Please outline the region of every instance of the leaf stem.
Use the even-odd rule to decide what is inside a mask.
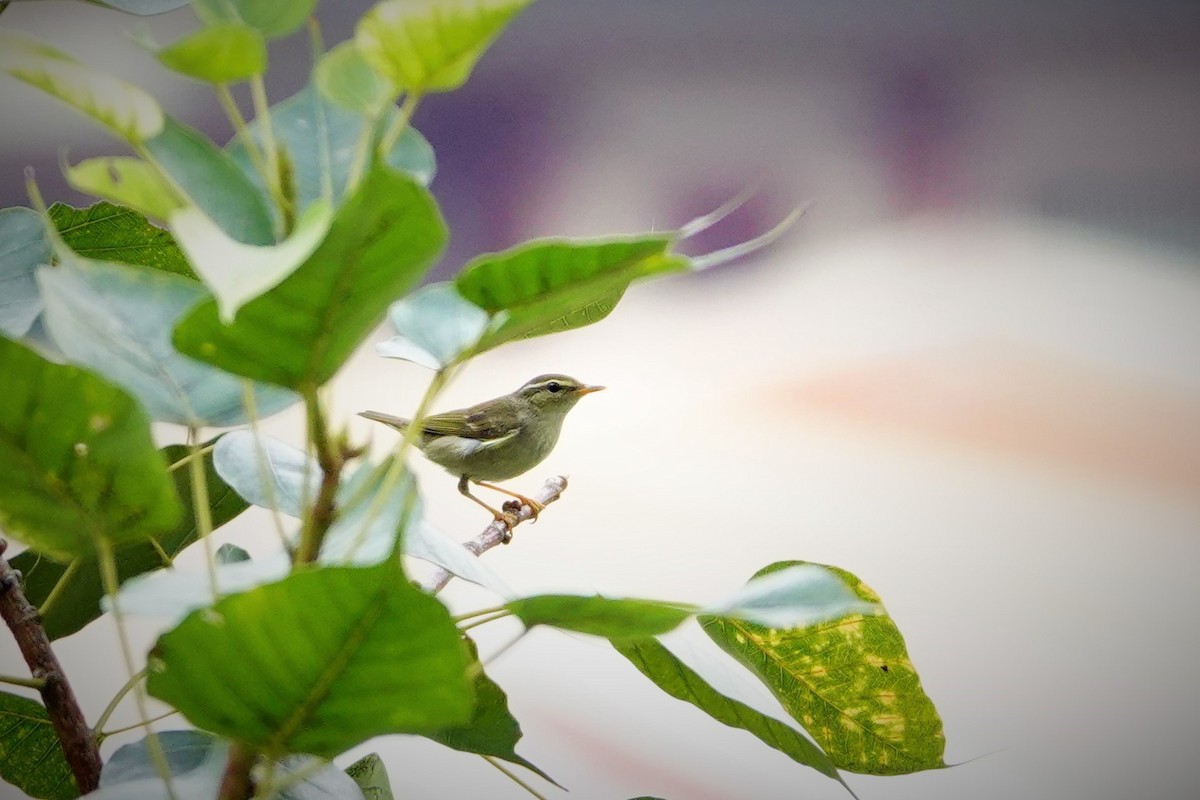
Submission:
[[[477,618],[467,624],[460,626],[459,630],[464,632],[478,626],[510,616],[511,612],[506,609],[498,613]]]
[[[406,95],[400,107],[399,114],[393,118],[379,144],[377,154],[380,160],[386,160],[386,156],[397,144],[401,135],[407,127],[422,97],[419,93],[411,92]]]
[[[250,428],[255,444],[255,454],[259,480],[263,488],[268,506],[270,507],[273,525],[282,547],[289,552],[291,548],[285,532],[282,518],[278,507],[271,467],[266,453],[265,446],[260,435],[259,420],[252,382],[247,379],[242,381],[243,403],[249,422]],[[309,482],[306,469],[303,481],[306,490]]]
[[[477,617],[492,614],[499,612],[508,611],[507,606],[501,605],[488,608],[468,612],[455,616],[451,619],[456,623],[462,622]]]
[[[77,558],[72,560],[57,581],[49,594],[38,609],[38,613],[41,618],[45,619],[60,599],[70,581],[79,570],[83,559]]]
[[[17,575],[3,556],[8,543],[0,537],[0,615],[12,633],[34,680],[45,683],[38,689],[80,793],[87,793],[97,788],[102,764],[98,748],[60,663],[53,651],[38,614],[26,598]]]
[[[0,683],[23,687],[33,689],[40,691],[46,687],[47,683],[45,679],[39,678],[24,678],[17,676],[13,676],[0,674]]]
[[[194,458],[203,456],[214,450],[215,443],[196,450],[192,450],[186,455],[169,465],[168,471],[173,472],[191,462]]]
[[[487,755],[480,755],[483,759],[525,790],[531,795],[539,800],[547,800],[545,796],[539,793],[535,790],[527,783],[519,778],[516,774],[499,763],[498,759]]]
[[[204,544],[210,588],[214,604],[221,596],[217,579],[215,554],[211,540],[212,528],[211,510],[209,506],[208,487],[202,458],[198,456],[200,448],[197,442],[196,429],[193,427],[188,430],[192,457],[189,463],[193,506],[198,537]]]
[[[293,559],[295,565],[315,562],[319,554],[324,538],[336,515],[336,495],[346,454],[331,438],[315,384],[300,389],[307,411],[308,433],[316,451],[318,464],[323,471],[317,497],[311,509],[307,510],[298,546]]]
[[[281,179],[279,146],[275,136],[266,93],[265,84],[261,75],[255,75],[249,81],[256,119],[261,126],[263,148],[267,173],[264,177],[269,193],[276,203],[284,220],[283,236],[290,233],[291,223],[294,217],[290,202],[284,193]]]
[[[262,152],[254,138],[227,84],[221,83],[214,86],[219,101],[238,137],[243,143],[255,168],[263,178],[265,183],[270,186],[270,178]]]
[[[140,728],[168,718],[176,714],[181,713],[177,710],[171,710],[148,720],[145,722],[141,722],[108,731],[97,733],[97,737],[106,738]]]
[[[146,670],[142,669],[128,679],[124,685],[119,689],[102,712],[96,723],[93,727],[93,732],[97,733],[101,731],[119,705],[121,701],[146,675]]]

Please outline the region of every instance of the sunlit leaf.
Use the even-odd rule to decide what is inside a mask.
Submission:
[[[177,320],[208,295],[199,283],[177,275],[111,263],[90,261],[66,252],[57,268],[42,267],[38,274],[48,326],[57,345],[72,362],[92,368],[136,396],[153,419],[197,427],[213,426],[222,427],[245,423],[249,417],[243,405],[244,381],[177,353],[170,342]],[[259,415],[268,416],[294,404],[298,399],[293,393],[273,386],[259,384],[252,387]]]
[[[339,107],[364,114],[373,115],[393,98],[393,89],[390,83],[379,76],[364,56],[353,39],[341,43],[323,55],[316,66],[315,81],[323,97]]]
[[[322,243],[333,220],[333,211],[329,203],[320,202],[312,204],[299,219],[292,234],[283,242],[270,246],[244,244],[228,236],[217,223],[196,207],[183,208],[172,214],[169,221],[172,230],[191,263],[215,296],[222,322],[229,322],[243,305],[276,286],[295,271]]]
[[[135,144],[144,142],[158,135],[165,125],[163,113],[153,97],[140,89],[85,65],[28,34],[10,30],[0,30],[0,70],[61,100],[108,128],[125,140]]]
[[[101,538],[118,545],[140,541],[170,529],[182,513],[163,459],[152,444],[148,420],[131,396],[96,376],[73,366],[53,364],[18,344],[0,338],[0,373],[6,377],[6,390],[0,393],[0,523],[10,535],[60,560],[93,555]]]
[[[80,796],[73,775],[64,755],[52,722],[42,704],[27,698],[0,692],[0,778],[31,797],[43,800],[70,800]]]
[[[267,65],[267,50],[263,36],[259,31],[238,23],[220,23],[195,31],[157,52],[157,57],[168,68],[193,78],[210,83],[224,83],[240,81],[263,73]]]
[[[86,208],[77,209],[57,202],[49,208],[50,218],[64,244],[81,257],[145,267],[190,278],[196,278],[170,232],[150,224],[142,215],[133,210],[100,201]]]
[[[454,90],[465,82],[478,60],[514,17],[530,4],[533,0],[384,0],[365,14],[358,23],[355,39],[364,56],[381,75],[387,76],[398,90],[423,93]]]
[[[153,166],[140,159],[128,157],[99,157],[83,161],[78,164],[64,166],[64,175],[71,186],[78,190],[129,208],[164,222],[176,210],[184,206],[184,200]]]
[[[353,196],[339,209],[330,232],[310,258],[274,289],[244,305],[232,325],[221,325],[214,302],[206,301],[182,320],[174,340],[180,351],[236,374],[292,388],[325,383],[380,320],[389,304],[418,281],[443,248],[447,232],[433,197],[411,177],[379,165],[369,173]]]
[[[506,607],[528,627],[543,625],[615,639],[651,636],[665,633],[675,628],[694,613],[694,608],[663,601],[622,598],[609,598],[596,595],[583,595],[548,594],[510,600]]]
[[[41,615],[44,629],[51,640],[70,635],[101,615],[104,593],[97,558],[84,556],[68,573],[68,566],[32,550],[27,550],[10,559],[11,566],[22,572],[24,592],[31,603],[40,608],[56,586],[58,595],[53,606]],[[132,577],[164,568],[162,553],[171,559],[197,540],[198,532],[192,501],[190,472],[185,464],[172,472],[176,490],[182,502],[185,514],[177,525],[156,538],[157,547],[147,542],[130,544],[115,553],[119,582],[123,584]],[[233,519],[248,506],[215,472],[210,451],[203,458],[212,527],[216,529]],[[170,445],[161,451],[168,462],[175,463],[187,456],[191,449],[183,445]]]
[[[26,334],[41,311],[42,306],[35,278],[35,270],[39,264],[50,263],[50,243],[46,236],[44,223],[40,215],[28,208],[15,207],[0,210],[0,334],[16,337]]]
[[[742,620],[702,616],[702,627],[717,644],[750,669],[763,681],[793,718],[814,738],[840,770],[882,775],[901,774],[942,767],[945,742],[939,715],[923,690],[899,632],[891,618],[883,614],[872,615],[853,614],[827,622],[792,628],[770,628]],[[878,596],[849,572],[827,566],[863,602],[879,604]],[[806,562],[778,562],[757,573],[761,576]]]
[[[498,319],[482,340],[474,352],[490,349],[512,340],[563,331],[596,322],[608,315],[631,282],[637,279],[687,269],[688,259],[668,252],[673,237],[664,235],[598,240],[548,240],[531,242],[501,253],[483,255],[471,261],[454,281],[460,294]]]
[[[316,0],[192,0],[193,11],[206,25],[214,26],[230,22],[241,22],[257,30],[270,39],[283,36],[297,30],[312,13],[316,5]]]
[[[432,369],[438,369],[454,362],[473,348],[488,326],[488,314],[461,296],[453,284],[444,282],[429,285],[396,302],[388,311],[388,317],[397,332],[397,336],[376,346],[377,353],[383,357],[407,360]]]
[[[303,753],[330,758],[374,736],[392,733],[413,733],[465,723],[472,712],[472,687],[467,678],[468,654],[444,605],[411,585],[393,563],[367,568],[317,568],[294,573],[282,581],[221,600],[211,611],[197,611],[160,639],[152,652],[147,688],[152,695],[175,706],[196,725],[271,753]]]
[[[793,728],[717,691],[654,638],[613,641],[614,648],[633,663],[635,667],[671,697],[690,703],[720,723],[749,732],[771,747],[783,753],[798,763],[808,766],[840,782],[842,778],[828,756],[815,744]]]
[[[169,176],[175,188],[185,201],[197,208],[229,237],[238,242],[249,245],[270,245],[275,243],[274,223],[265,195],[230,156],[197,131],[168,117],[160,133],[143,144],[158,166]]]
[[[292,168],[297,210],[302,211],[323,198],[337,205],[342,202],[363,137],[363,129],[369,122],[361,115],[334,105],[311,85],[269,109],[272,129],[288,155]],[[425,186],[429,184],[435,171],[434,154],[428,142],[409,125],[386,156],[386,162],[395,169],[410,174]],[[243,142],[239,136],[227,144],[227,151],[249,181],[261,187],[261,177],[255,168]],[[388,124],[399,112],[393,106],[380,115],[379,129]],[[262,146],[262,125],[257,120],[250,125],[251,136]],[[369,138],[372,142],[378,139],[378,130]]]

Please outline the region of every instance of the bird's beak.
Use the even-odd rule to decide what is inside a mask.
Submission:
[[[593,386],[583,386],[576,390],[576,393],[581,396],[584,395],[603,390],[607,387],[599,385],[595,385]]]

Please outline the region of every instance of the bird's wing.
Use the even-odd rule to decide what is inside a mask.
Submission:
[[[513,432],[511,423],[504,424],[495,422],[495,416],[481,405],[468,408],[444,412],[424,418],[422,428],[427,435],[452,436],[469,439],[486,440],[500,439]]]

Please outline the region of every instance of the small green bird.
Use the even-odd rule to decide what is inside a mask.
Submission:
[[[512,525],[512,517],[491,507],[469,491],[469,482],[509,495],[531,508],[535,519],[544,506],[536,500],[484,481],[502,481],[521,475],[545,459],[555,447],[566,415],[584,395],[606,388],[586,385],[566,375],[544,374],[531,379],[515,392],[462,409],[431,415],[422,420],[422,433],[415,443],[425,456],[460,478],[458,488],[461,493],[491,512],[496,520]],[[363,411],[358,415],[385,424],[403,433],[412,420],[372,411]]]

